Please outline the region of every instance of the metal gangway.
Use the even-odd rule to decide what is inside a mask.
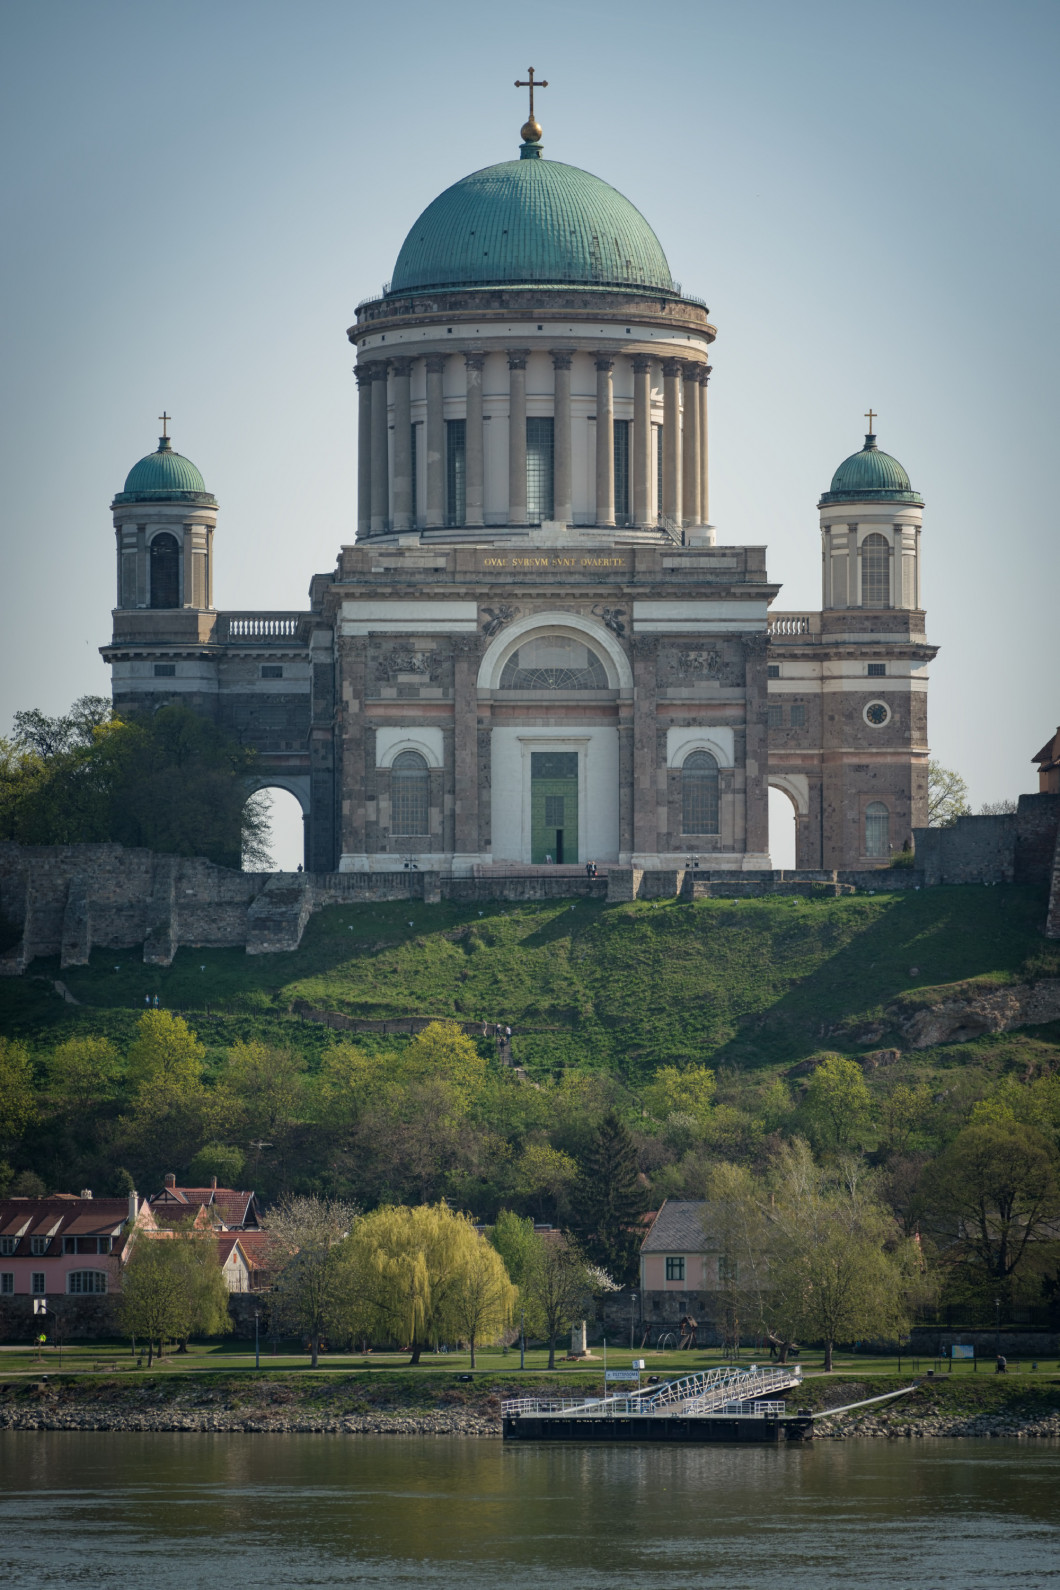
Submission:
[[[610,1418],[635,1416],[660,1417],[684,1417],[733,1416],[762,1418],[786,1412],[786,1405],[775,1394],[801,1385],[801,1366],[768,1368],[752,1365],[745,1369],[732,1366],[703,1371],[629,1393],[595,1398],[540,1399],[529,1397],[506,1401],[501,1405],[504,1417]]]

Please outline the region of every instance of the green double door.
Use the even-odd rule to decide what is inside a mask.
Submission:
[[[556,864],[577,862],[579,858],[578,845],[578,754],[574,752],[531,752],[531,860],[533,864],[545,864],[549,859]]]

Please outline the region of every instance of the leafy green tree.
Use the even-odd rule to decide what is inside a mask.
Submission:
[[[968,788],[966,781],[957,773],[943,767],[937,760],[930,760],[928,767],[928,825],[933,827],[952,826],[960,816],[971,814],[971,809],[967,798]]]
[[[817,1065],[810,1078],[802,1108],[802,1113],[818,1146],[826,1151],[835,1152],[863,1142],[871,1117],[871,1097],[860,1066],[838,1054],[828,1054]]]
[[[486,1245],[468,1218],[454,1213],[443,1203],[415,1207],[386,1205],[359,1220],[353,1239],[356,1267],[366,1302],[368,1327],[374,1334],[410,1345],[410,1364],[418,1364],[425,1345],[467,1334],[468,1322],[476,1308],[481,1312],[475,1335],[491,1327],[487,1322],[497,1317],[496,1330],[503,1328],[493,1304],[503,1313],[504,1289],[500,1279],[504,1267],[497,1254],[481,1258]]]
[[[471,1236],[464,1241],[462,1257],[452,1301],[452,1317],[460,1337],[469,1343],[471,1369],[476,1368],[476,1344],[495,1341],[510,1324],[517,1293],[498,1251],[471,1227]]]
[[[513,1282],[520,1288],[524,1288],[526,1277],[536,1258],[538,1240],[534,1233],[534,1221],[528,1217],[523,1217],[508,1209],[501,1209],[490,1235],[490,1240],[500,1255]]]
[[[639,1174],[635,1144],[630,1131],[614,1109],[607,1113],[590,1142],[583,1158],[577,1196],[577,1225],[583,1234],[585,1247],[591,1259],[601,1265],[617,1280],[631,1279],[635,1272],[641,1234],[639,1218],[647,1206],[647,1196]]]
[[[281,1172],[285,1172],[293,1135],[306,1114],[308,1102],[304,1058],[287,1049],[252,1040],[238,1043],[229,1050],[224,1085],[225,1094],[230,1102],[228,1112],[231,1118],[242,1121],[244,1138],[248,1141],[267,1142],[273,1151]]]
[[[133,1085],[163,1081],[186,1083],[196,1082],[201,1078],[205,1048],[182,1017],[165,1010],[148,1010],[140,1017],[135,1038],[126,1055],[127,1080]]]
[[[47,1059],[46,1068],[49,1089],[54,1100],[63,1108],[82,1120],[94,1114],[102,1097],[113,1089],[118,1068],[118,1053],[108,1038],[89,1035],[77,1035],[59,1044]]]
[[[526,1307],[530,1334],[545,1338],[549,1348],[548,1368],[554,1371],[556,1343],[562,1333],[584,1316],[593,1299],[594,1279],[585,1257],[577,1242],[569,1234],[553,1232],[535,1236],[535,1249],[529,1265],[524,1269],[521,1289]]]
[[[272,1258],[278,1269],[273,1291],[273,1315],[282,1328],[309,1338],[312,1368],[317,1368],[321,1343],[328,1335],[351,1336],[357,1323],[357,1290],[352,1247],[348,1238],[358,1215],[355,1206],[336,1200],[299,1196],[283,1201],[264,1222],[273,1240]]]
[[[653,1081],[646,1091],[646,1099],[654,1114],[663,1121],[675,1113],[691,1117],[702,1131],[708,1127],[716,1093],[716,1080],[714,1071],[704,1066],[693,1065],[682,1069],[672,1066],[663,1067],[656,1071]]]
[[[1039,1244],[1055,1241],[1055,1224],[1060,1212],[1060,1163],[1055,1146],[1033,1126],[1004,1118],[966,1126],[926,1173],[928,1197],[943,1242],[958,1232],[954,1252],[1010,1296],[1014,1276]]]
[[[578,1165],[572,1157],[546,1143],[528,1143],[524,1147],[514,1167],[512,1190],[520,1200],[529,1205],[542,1220],[547,1216],[553,1221],[559,1220],[566,1209],[570,1191],[578,1177]]]
[[[407,1080],[445,1082],[466,1104],[480,1092],[486,1079],[487,1063],[472,1040],[455,1024],[433,1021],[412,1040],[401,1059],[401,1072]]]
[[[194,1306],[185,1257],[175,1241],[150,1236],[140,1231],[134,1238],[130,1255],[124,1267],[119,1312],[123,1328],[131,1337],[147,1341],[149,1368],[156,1348],[160,1357],[166,1340],[185,1340],[190,1332]]]
[[[211,1178],[216,1177],[219,1186],[238,1189],[245,1165],[245,1155],[240,1148],[222,1143],[214,1142],[205,1144],[193,1157],[188,1167],[189,1186],[207,1186]]]
[[[12,1146],[36,1118],[38,1112],[32,1064],[27,1047],[18,1040],[0,1037],[0,1146]]]

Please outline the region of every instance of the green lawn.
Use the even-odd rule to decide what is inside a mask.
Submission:
[[[1010,886],[947,888],[841,898],[608,905],[598,902],[550,902],[485,908],[405,903],[332,908],[313,916],[297,953],[252,958],[236,950],[181,950],[170,968],[144,967],[136,951],[94,952],[91,966],[60,973],[56,963],[35,962],[26,977],[0,981],[0,1030],[47,1046],[73,1031],[99,1031],[125,1042],[148,996],[187,1013],[206,1044],[217,1053],[240,1037],[258,1035],[295,1045],[313,1061],[334,1034],[291,1015],[296,1000],[373,1021],[415,1015],[508,1022],[514,1027],[513,1058],[533,1074],[586,1065],[610,1069],[636,1082],[660,1065],[694,1059],[747,1072],[790,1064],[824,1046],[855,1052],[895,1040],[884,1010],[893,1002],[973,978],[995,983],[1060,973],[1060,949],[1040,935],[1046,900],[1040,890]],[[79,1005],[63,1004],[51,984],[60,975]],[[1038,1036],[1051,1047],[1058,1034],[1043,1029]]]

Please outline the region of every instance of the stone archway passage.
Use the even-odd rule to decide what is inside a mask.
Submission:
[[[268,803],[269,845],[272,861],[271,870],[275,872],[296,872],[304,863],[304,821],[302,804],[294,793],[280,785],[266,785],[254,793],[259,797],[264,797]]]

